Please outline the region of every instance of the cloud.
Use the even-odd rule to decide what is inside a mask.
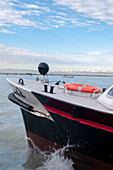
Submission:
[[[87,18],[90,18],[99,20],[106,23],[107,24],[113,25],[113,1],[111,0],[103,0],[105,1],[99,0],[101,1],[97,0],[89,0],[91,1],[87,0],[83,1],[85,0],[54,0],[55,4],[56,5],[57,5],[69,8],[74,11],[78,13]]]
[[[75,69],[78,68],[87,68],[91,69],[96,68],[105,70],[105,68],[112,69],[113,62],[112,58],[113,54],[113,52],[100,52],[102,51],[84,53],[66,54],[58,54],[42,52],[33,52],[35,51],[25,49],[7,46],[3,44],[0,44],[0,68],[19,68],[24,69],[29,67],[30,68],[35,69],[36,65],[43,61],[48,63],[54,70],[55,66],[60,66],[61,71],[64,67],[66,70],[67,66],[71,69],[70,70],[74,67]]]
[[[7,28],[15,26],[33,27],[40,28],[44,29],[38,20],[33,18],[33,17],[40,16],[40,14],[47,12],[49,12],[49,8],[47,7],[42,6],[42,7],[35,4],[30,4],[22,3],[21,1],[11,0],[3,0],[5,1],[0,0],[0,24],[3,28],[4,25],[5,27],[8,26]],[[6,33],[10,33],[10,32],[6,31],[8,32]],[[12,34],[13,31],[11,31]]]
[[[103,29],[103,27],[111,26],[112,28],[113,24],[113,1],[109,0],[100,1],[98,0],[84,0],[52,0],[48,2],[45,0],[43,4],[41,1],[38,2],[35,0],[31,3],[25,3],[21,0],[3,0],[5,1],[0,0],[0,25],[2,29],[6,29],[8,31],[0,31],[6,33],[11,33],[16,32],[12,29],[14,28],[18,30],[20,28],[36,28],[44,30],[47,30],[51,28],[68,27],[87,27],[93,29]]]
[[[0,32],[7,33],[11,34],[16,33],[16,32],[5,29],[1,29]]]

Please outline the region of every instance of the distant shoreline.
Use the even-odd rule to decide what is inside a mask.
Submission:
[[[104,74],[105,73],[101,74],[97,73],[98,74],[92,73],[82,73],[70,74],[56,73],[51,73],[46,75],[51,76],[66,76],[64,75],[68,76],[64,78],[73,78],[75,76],[82,76],[97,77],[113,77],[113,72],[111,75],[110,73]],[[40,74],[34,73],[0,73],[0,75],[28,75],[32,76],[33,75],[40,76]]]

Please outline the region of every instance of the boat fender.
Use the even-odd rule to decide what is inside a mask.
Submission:
[[[24,81],[21,77],[18,82],[19,84],[24,85]]]
[[[15,97],[14,93],[10,93],[8,97],[10,101],[11,101],[16,104],[25,109],[30,111],[34,108],[32,106],[27,104],[23,102],[17,98]]]

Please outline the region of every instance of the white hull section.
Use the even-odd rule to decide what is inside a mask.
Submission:
[[[113,110],[113,96],[110,95],[110,91],[111,93],[113,89],[113,86],[112,86],[106,90],[97,100],[97,101],[106,107],[111,110]]]
[[[80,96],[81,95],[76,95],[77,91],[75,94],[70,92],[69,90],[67,93],[66,89],[65,89],[59,85],[55,85],[54,92],[52,95],[50,92],[44,92],[44,84],[38,81],[28,80],[25,79],[24,81],[24,85],[18,83],[18,79],[16,78],[11,78],[7,80],[10,84],[11,85],[16,97],[27,104],[31,105],[35,109],[39,111],[39,112],[43,112],[44,114],[48,114],[48,112],[38,100],[33,94],[32,92],[34,92],[38,94],[46,97],[46,96],[53,99],[74,105],[75,105],[91,109],[105,113],[113,114],[113,96],[111,96],[110,97],[109,92],[112,88],[113,90],[113,86],[112,86],[102,94],[102,93],[99,95],[97,95],[90,97],[85,96],[84,94]],[[51,84],[48,84],[48,91],[50,91]]]

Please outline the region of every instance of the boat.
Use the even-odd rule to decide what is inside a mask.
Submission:
[[[74,75],[68,75],[67,78],[74,78]]]
[[[9,78],[7,79],[13,90],[13,92],[9,94],[8,99],[20,107],[22,113],[28,140],[29,147],[38,146],[41,150],[53,152],[57,149],[61,148],[68,145],[69,147],[68,153],[66,150],[66,155],[73,159],[76,168],[86,170],[92,170],[96,168],[98,170],[112,170],[113,168],[113,85],[106,89],[101,89],[92,85],[78,84],[76,82],[72,83],[67,83],[59,81],[53,84],[46,80],[46,76],[49,70],[49,65],[43,62],[39,64],[38,69],[39,73],[43,76],[43,81],[30,80],[19,78]]]
[[[67,78],[67,75],[63,75],[62,78]]]

